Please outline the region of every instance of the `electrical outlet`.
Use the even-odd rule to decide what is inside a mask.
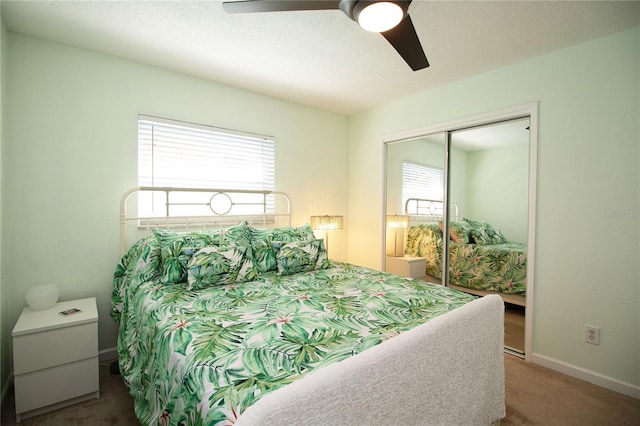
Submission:
[[[590,344],[599,345],[600,343],[600,328],[595,326],[587,325],[585,323],[585,342]]]

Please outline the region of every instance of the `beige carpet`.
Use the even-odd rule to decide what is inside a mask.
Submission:
[[[8,395],[2,405],[2,415],[0,425],[5,426],[13,426],[17,425],[34,426],[113,425],[138,425],[133,408],[133,401],[119,375],[110,375],[109,370],[110,362],[100,363],[100,398],[91,400],[48,413],[22,420],[20,423],[16,423],[13,392]]]
[[[507,417],[501,421],[501,425],[582,425],[615,425],[640,425],[640,401],[524,361],[517,357],[505,354]],[[120,378],[109,374],[109,363],[100,365],[100,399],[85,402],[50,413],[24,420],[19,424],[26,426],[111,425],[137,425],[132,405],[132,400]],[[4,402],[2,409],[1,424],[7,426],[16,425],[13,395],[9,394]]]
[[[582,425],[605,426],[640,425],[640,400],[623,395],[524,361],[517,357],[505,355],[506,385],[506,405],[507,415],[500,425]]]

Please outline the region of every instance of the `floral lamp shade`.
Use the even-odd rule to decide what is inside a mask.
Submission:
[[[313,230],[324,230],[322,231],[341,229],[343,228],[343,216],[336,216],[325,215],[321,216],[310,216],[310,225]]]
[[[344,224],[343,216],[335,215],[320,215],[316,216],[310,216],[310,225],[313,230],[325,231],[325,247],[328,256],[329,250],[329,231],[335,230],[342,229]]]

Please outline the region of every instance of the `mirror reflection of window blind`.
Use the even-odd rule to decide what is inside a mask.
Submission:
[[[444,171],[442,169],[408,161],[402,161],[402,208],[403,214],[407,213],[404,211],[406,202],[409,198],[415,198],[442,201],[444,196]]]
[[[271,137],[239,132],[202,125],[140,115],[138,119],[138,186],[150,186],[192,188],[209,188],[274,191],[275,160],[275,140]],[[139,215],[152,215],[164,211],[164,200],[143,201],[139,200]],[[205,214],[199,211],[182,211],[180,215]],[[274,208],[272,200],[267,207],[267,212],[272,213]],[[261,211],[244,211],[239,213],[264,213]]]

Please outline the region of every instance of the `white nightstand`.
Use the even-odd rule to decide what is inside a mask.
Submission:
[[[424,279],[426,275],[426,258],[422,257],[416,257],[408,256],[398,257],[386,256],[386,272],[405,277],[411,278]]]
[[[18,422],[23,418],[35,415],[93,398],[99,398],[98,341],[98,318],[95,298],[61,302],[49,309],[37,311],[26,306],[12,331],[13,343],[14,375],[16,415]],[[58,312],[76,307],[83,311],[66,317]]]

